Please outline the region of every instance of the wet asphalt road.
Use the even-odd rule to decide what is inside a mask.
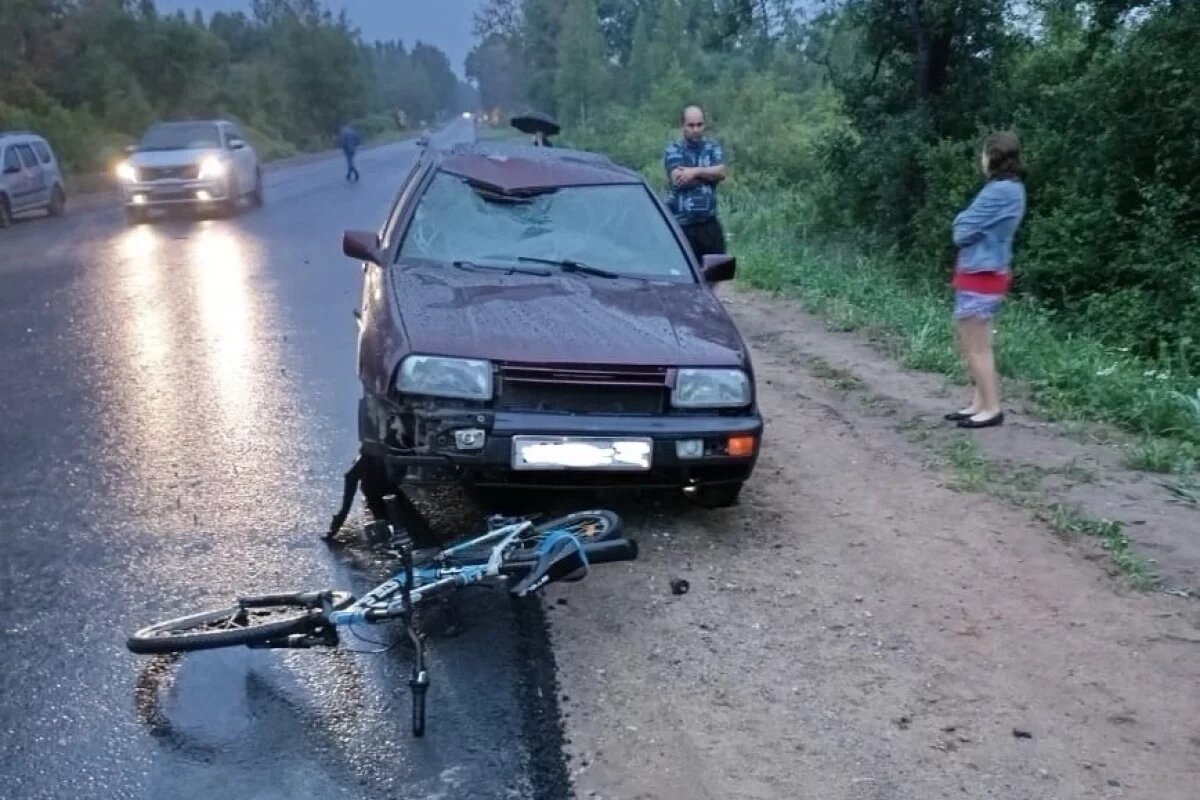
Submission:
[[[51,798],[479,798],[564,796],[565,783],[544,630],[537,615],[482,591],[464,601],[470,628],[461,637],[431,639],[428,731],[422,740],[409,736],[408,650],[401,646],[381,655],[320,651],[209,651],[174,660],[132,656],[123,641],[134,627],[190,610],[222,604],[239,593],[339,586],[361,593],[383,574],[366,552],[333,552],[317,539],[340,498],[340,476],[354,454],[357,387],[354,368],[359,269],[339,252],[344,227],[376,228],[415,148],[403,142],[361,155],[362,183],[347,186],[337,157],[268,172],[266,205],[231,219],[197,220],[182,216],[130,228],[115,207],[22,222],[0,235],[0,542],[0,797],[16,800]],[[376,649],[347,635],[347,648]],[[461,124],[439,136],[470,136]],[[372,628],[367,634],[387,642],[388,632]]]

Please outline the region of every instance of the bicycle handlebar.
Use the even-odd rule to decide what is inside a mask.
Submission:
[[[597,564],[631,560],[636,560],[638,553],[638,546],[636,540],[624,538],[619,538],[601,542],[585,544],[583,548],[589,564]],[[504,562],[500,568],[501,573],[510,576],[522,576],[538,562],[536,556],[531,558],[515,559]]]

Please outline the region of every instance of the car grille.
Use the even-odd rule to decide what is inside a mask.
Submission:
[[[147,182],[167,179],[184,180],[193,180],[199,178],[199,165],[187,165],[176,167],[142,167],[138,170],[140,180]]]
[[[608,414],[659,414],[666,410],[668,395],[665,367],[543,367],[501,363],[498,370],[497,408],[508,410]]]

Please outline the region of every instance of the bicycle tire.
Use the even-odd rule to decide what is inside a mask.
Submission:
[[[590,521],[595,523],[595,529],[572,531],[583,544],[597,543],[618,538],[622,535],[622,521],[618,515],[608,510],[586,510],[568,514],[534,525],[535,535],[525,541],[509,555],[510,560],[528,558],[537,550],[538,545],[550,531],[563,530],[584,525]],[[484,563],[490,556],[492,548],[488,545],[483,545],[463,552],[452,558],[455,564]]]
[[[320,606],[320,593],[308,592],[243,598],[232,606],[208,610],[145,626],[127,638],[127,649],[138,654],[158,654],[188,652],[261,643],[289,635],[312,631],[312,612]],[[201,627],[224,621],[229,624],[246,612],[259,612],[264,615],[286,609],[288,616],[278,620],[240,627],[198,631]],[[354,601],[350,592],[331,592],[333,609],[340,609]]]

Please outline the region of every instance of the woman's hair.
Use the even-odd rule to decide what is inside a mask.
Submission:
[[[1020,157],[1020,146],[1017,136],[1009,131],[994,132],[986,138],[983,143],[984,153],[987,160],[987,170],[988,178],[992,180],[1001,179],[1010,179],[1021,180],[1023,176],[1023,169]]]

